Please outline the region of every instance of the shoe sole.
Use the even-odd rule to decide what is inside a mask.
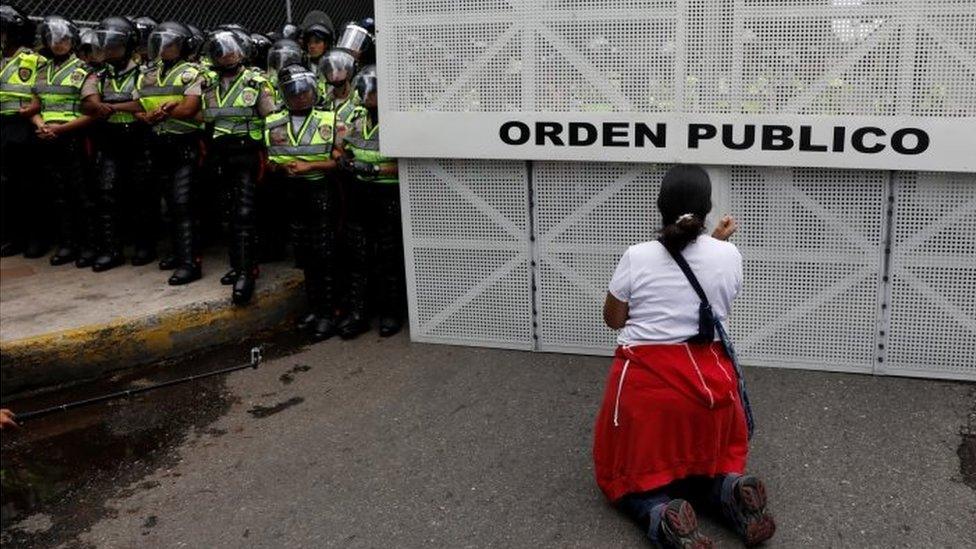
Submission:
[[[698,529],[698,520],[693,508],[687,501],[680,500],[677,505],[668,504],[661,522],[665,523],[670,535],[664,535],[672,545],[684,549],[713,549],[715,545],[713,540],[701,533]]]
[[[746,546],[754,546],[760,544],[769,539],[775,534],[776,527],[773,517],[766,512],[767,500],[766,488],[762,481],[754,477],[751,477],[743,480],[739,487],[738,495],[746,517],[746,523],[743,530],[744,539]]]

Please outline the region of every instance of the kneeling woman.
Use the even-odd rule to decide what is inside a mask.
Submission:
[[[607,498],[640,524],[654,542],[667,547],[711,548],[714,542],[699,532],[692,502],[701,510],[715,511],[751,546],[772,537],[776,527],[766,511],[765,485],[754,476],[745,475],[751,419],[736,367],[723,344],[724,323],[742,281],[742,259],[735,245],[724,241],[736,230],[733,219],[726,216],[711,237],[703,235],[704,221],[711,208],[711,185],[707,173],[698,166],[675,166],[665,175],[657,202],[664,224],[658,240],[634,245],[624,253],[610,283],[603,315],[609,327],[620,330],[616,353],[595,428],[594,457],[597,482]],[[692,275],[688,277],[677,262],[684,258]],[[707,304],[692,284],[692,276],[702,288]]]

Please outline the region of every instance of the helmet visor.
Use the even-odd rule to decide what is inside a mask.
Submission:
[[[369,33],[363,28],[357,25],[348,25],[345,29],[336,47],[358,53],[363,52],[370,37]]]
[[[244,48],[241,44],[239,38],[229,31],[222,31],[214,34],[208,42],[206,50],[206,54],[217,68],[233,68],[238,66],[244,62],[246,58],[246,54]]]
[[[289,110],[298,111],[302,111],[310,109],[314,106],[318,98],[316,79],[311,72],[300,72],[286,74],[279,82],[279,90],[285,103]]]
[[[323,57],[319,64],[319,70],[321,75],[332,85],[340,85],[351,79],[354,73],[355,67],[355,61],[351,54],[344,51],[333,50]]]
[[[43,45],[51,50],[56,54],[62,54],[70,52],[72,45],[73,33],[71,27],[66,21],[58,20],[43,22],[40,28],[40,35]]]
[[[355,83],[355,88],[356,92],[364,106],[370,107],[367,103],[371,102],[375,105],[376,95],[378,92],[378,81],[375,73],[363,73],[357,76]]]
[[[95,40],[93,48],[93,55],[100,56],[106,60],[117,60],[125,57],[127,44],[129,37],[128,33],[113,29],[97,29],[95,32]]]
[[[289,65],[302,63],[302,53],[300,50],[288,47],[274,47],[269,50],[267,60],[269,69],[276,72]]]
[[[184,43],[186,37],[179,33],[166,30],[154,30],[149,37],[148,49],[147,53],[150,60],[154,60],[161,59],[165,61],[169,61],[177,59],[181,57]]]

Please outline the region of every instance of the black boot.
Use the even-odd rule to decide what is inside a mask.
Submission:
[[[97,256],[94,250],[86,249],[88,250],[82,250],[76,259],[75,264],[76,268],[88,268],[92,266]]]
[[[220,280],[220,285],[231,285],[235,283],[238,279],[239,274],[237,270],[232,268],[223,275]]]
[[[200,279],[202,276],[202,269],[200,261],[194,261],[193,263],[182,265],[176,268],[171,276],[168,280],[168,284],[173,286],[180,285],[185,285]]]
[[[60,266],[74,261],[76,257],[76,251],[72,248],[67,246],[63,246],[58,248],[54,255],[50,257],[49,261],[52,266]]]
[[[172,270],[177,269],[178,261],[175,255],[169,254],[160,259],[158,266],[160,270]]]
[[[303,333],[309,331],[314,328],[318,321],[318,316],[314,312],[310,312],[300,319],[296,324],[298,331]]]
[[[391,313],[380,315],[379,325],[379,335],[382,337],[389,337],[398,333],[402,328],[402,322],[399,314]]]
[[[113,253],[111,254],[102,254],[97,257],[92,265],[92,270],[95,272],[103,272],[124,264],[125,260],[124,256],[120,253]]]
[[[330,314],[318,317],[312,332],[312,338],[316,341],[324,341],[336,335],[337,331],[337,324],[333,315]]]
[[[0,247],[0,257],[9,257],[20,254],[23,250],[22,246],[16,243],[12,242],[4,242]]]
[[[255,276],[253,272],[250,273],[243,273],[239,275],[234,283],[232,293],[232,302],[236,305],[245,305],[250,302],[254,292],[255,286]]]
[[[370,330],[370,323],[368,318],[360,311],[354,310],[347,314],[340,322],[338,328],[338,332],[341,338],[345,340],[353,339]]]

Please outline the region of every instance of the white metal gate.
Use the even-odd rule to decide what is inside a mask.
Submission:
[[[653,237],[657,218],[653,200],[666,162],[689,161],[688,151],[651,148],[536,146],[515,149],[499,141],[498,122],[508,120],[608,123],[623,120],[730,123],[755,121],[829,128],[850,119],[864,125],[913,124],[955,128],[936,147],[943,152],[922,158],[840,154],[824,156],[812,151],[749,156],[717,149],[693,160],[711,165],[717,211],[735,214],[744,226],[734,240],[745,256],[746,286],[733,311],[732,326],[742,358],[747,364],[976,380],[976,177],[973,172],[972,143],[976,143],[976,0],[385,0],[377,2],[384,150],[413,158],[401,160],[412,335],[417,340],[567,352],[610,353],[614,334],[601,323],[600,306],[616,260],[628,245]]]

